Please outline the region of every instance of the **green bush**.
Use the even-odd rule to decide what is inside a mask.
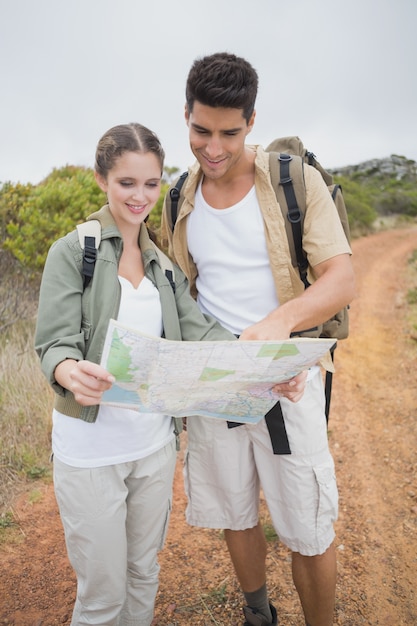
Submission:
[[[335,182],[341,185],[347,210],[350,228],[352,232],[358,232],[365,231],[371,227],[377,217],[377,213],[373,205],[372,196],[366,188],[362,187],[359,183],[352,179],[345,177],[339,176],[335,178]]]
[[[100,208],[105,202],[105,196],[96,183],[92,170],[79,167],[67,166],[59,170],[55,170],[41,183],[37,186],[32,188],[28,194],[21,198],[21,204],[6,228],[7,235],[3,244],[4,248],[12,253],[20,262],[22,266],[37,270],[42,269],[50,246],[58,238],[63,236],[86,218],[91,213]]]
[[[385,215],[399,214],[411,216],[417,216],[417,192],[413,190],[401,189],[391,187],[382,192],[376,203],[378,213]]]
[[[7,236],[7,227],[12,221],[16,219],[20,209],[33,191],[34,188],[31,184],[23,185],[19,183],[14,185],[10,182],[6,182],[0,189],[0,245],[2,245]]]
[[[396,171],[392,172],[385,172],[376,166],[373,170],[353,172],[350,177],[351,181],[357,184],[357,189],[366,193],[378,215],[384,216],[391,215],[403,215],[411,217],[417,216],[417,193],[415,177],[411,172],[399,174]],[[415,164],[414,161],[403,161],[410,165]]]
[[[6,183],[0,191],[0,245],[17,259],[23,267],[36,271],[42,269],[49,249],[53,242],[72,230],[89,215],[100,208],[106,201],[106,197],[96,183],[92,169],[72,166],[66,166],[59,169],[54,169],[50,175],[37,186]],[[164,196],[168,188],[168,183],[163,181],[160,197],[149,218],[149,226],[158,234],[160,223]],[[169,168],[168,174],[175,173],[177,168]]]

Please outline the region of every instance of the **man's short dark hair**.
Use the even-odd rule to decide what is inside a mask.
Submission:
[[[186,99],[188,110],[192,112],[195,100],[206,106],[215,107],[234,108],[243,110],[243,115],[248,123],[254,110],[258,86],[258,75],[254,68],[244,59],[233,54],[222,52],[199,58],[195,60],[188,75],[186,86]]]

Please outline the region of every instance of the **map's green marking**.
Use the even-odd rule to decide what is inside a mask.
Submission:
[[[214,381],[219,380],[235,373],[235,370],[221,370],[221,369],[205,367],[202,372],[199,378],[200,381]]]
[[[130,372],[132,365],[130,354],[131,348],[125,345],[118,335],[117,329],[114,329],[112,337],[111,348],[107,363],[107,370],[120,382],[134,382],[134,377]]]
[[[275,360],[285,357],[292,356],[299,354],[299,350],[295,344],[266,344],[262,346],[257,355],[257,357],[271,357]]]

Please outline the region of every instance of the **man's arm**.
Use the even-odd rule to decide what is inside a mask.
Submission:
[[[307,330],[316,326],[326,321],[345,306],[351,302],[356,293],[355,280],[350,254],[340,254],[313,267],[312,271],[316,279],[301,295],[283,304],[269,314],[259,322],[245,329],[239,338],[246,340],[262,340],[287,339],[292,332]]]

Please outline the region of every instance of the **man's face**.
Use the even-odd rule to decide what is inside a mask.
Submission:
[[[191,150],[198,161],[206,177],[210,179],[218,179],[233,173],[234,169],[239,163],[244,151],[246,135],[252,130],[255,116],[254,112],[248,124],[243,116],[243,110],[232,108],[217,108],[204,105],[196,100],[191,113],[186,106],[185,115],[186,121],[189,128],[189,138]]]

